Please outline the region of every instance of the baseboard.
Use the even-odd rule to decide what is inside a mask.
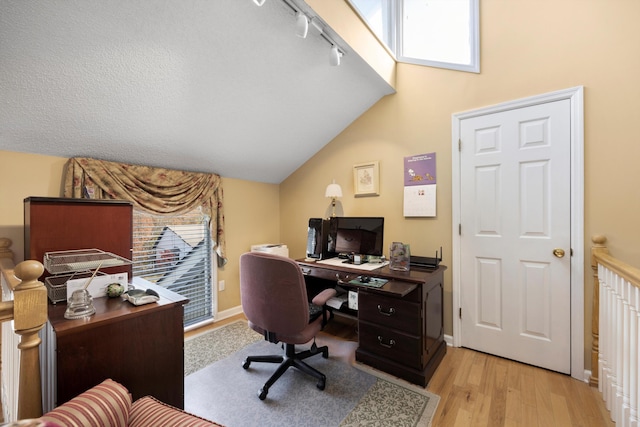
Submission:
[[[242,306],[240,305],[226,310],[220,311],[216,314],[215,319],[215,321],[218,321],[226,319],[234,316],[243,313]]]
[[[453,346],[453,336],[444,334],[444,340],[448,346]]]
[[[226,310],[217,313],[214,319],[209,319],[205,321],[194,324],[189,326],[184,329],[185,332],[190,332],[204,327],[215,323],[222,320],[235,316],[235,315],[243,313],[242,306],[238,306],[231,309]]]

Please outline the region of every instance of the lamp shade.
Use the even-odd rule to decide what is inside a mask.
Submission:
[[[301,12],[297,12],[296,23],[296,31],[295,31],[297,36],[302,38],[306,38],[308,33],[309,24],[309,20],[307,16]]]
[[[330,65],[333,66],[339,66],[341,61],[340,62],[341,54],[336,45],[333,45],[330,50]]]
[[[325,197],[329,198],[333,198],[342,197],[342,191],[340,185],[333,182],[333,183],[328,185],[325,192]]]

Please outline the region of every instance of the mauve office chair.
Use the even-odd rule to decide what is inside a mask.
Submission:
[[[328,312],[324,304],[336,293],[335,289],[326,289],[312,299],[312,304],[309,303],[304,277],[300,268],[296,262],[286,257],[260,252],[250,252],[240,256],[240,286],[242,307],[251,328],[264,335],[265,339],[273,343],[283,342],[284,355],[249,356],[244,361],[243,368],[247,370],[252,362],[280,363],[276,371],[257,393],[261,400],[265,399],[271,386],[292,366],[316,378],[318,389],[325,390],[326,376],[302,360],[320,353],[324,358],[328,358],[328,346],[316,347],[315,336],[323,327],[327,320]],[[306,343],[313,339],[312,347],[308,350],[296,353],[294,345]]]

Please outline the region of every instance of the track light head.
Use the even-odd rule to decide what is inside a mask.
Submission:
[[[309,26],[309,19],[305,14],[301,12],[297,12],[296,19],[296,30],[295,32],[298,37],[305,38],[307,37]]]
[[[340,65],[342,53],[341,53],[336,45],[332,45],[331,49],[330,50],[330,65],[333,66],[338,66]]]
[[[254,3],[258,6],[262,6],[265,2],[265,0],[253,0]]]

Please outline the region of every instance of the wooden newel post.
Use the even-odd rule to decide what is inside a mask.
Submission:
[[[593,235],[592,240],[593,244],[591,250],[591,265],[593,272],[593,288],[592,311],[592,340],[591,363],[591,375],[589,381],[590,385],[597,387],[599,382],[599,322],[599,289],[598,266],[596,258],[596,254],[609,254],[608,248],[604,245],[607,238],[603,235]]]
[[[39,348],[40,340],[38,333],[47,321],[47,294],[45,286],[37,279],[45,272],[42,263],[30,260],[19,263],[14,270],[14,275],[22,281],[14,288],[14,326],[16,334],[20,335],[20,343],[17,347],[20,351],[20,361],[21,367],[20,371],[18,395],[18,419],[39,418],[42,414],[42,401],[41,378],[39,355]]]

